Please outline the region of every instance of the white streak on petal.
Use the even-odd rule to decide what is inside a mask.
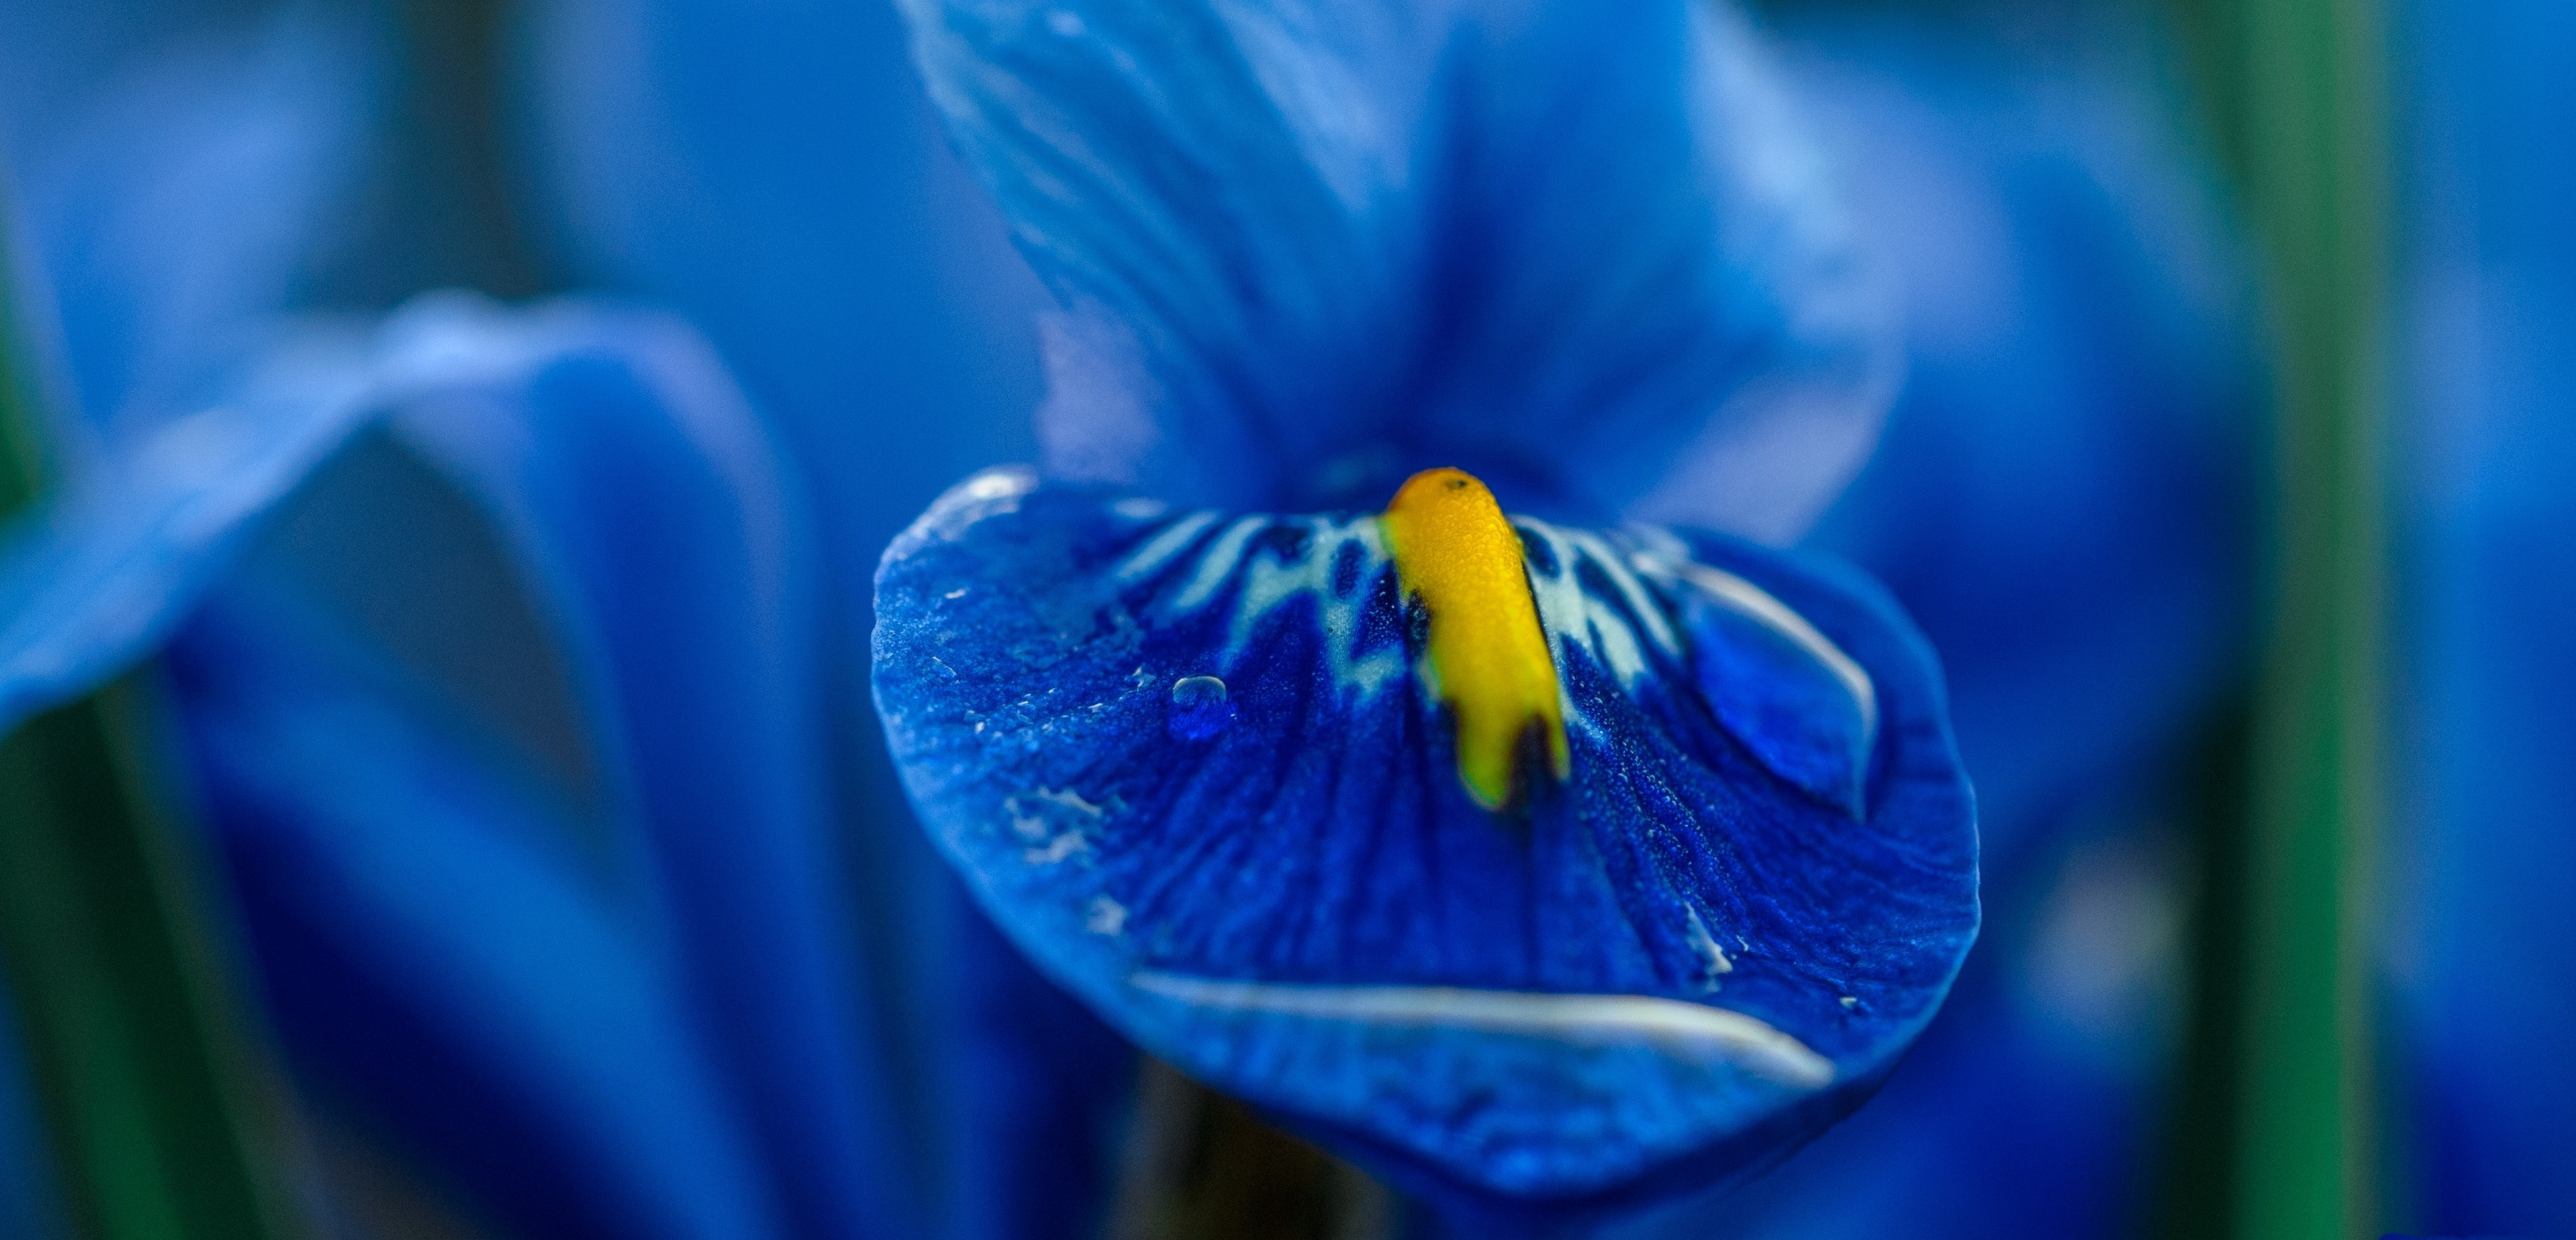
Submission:
[[[1576,568],[1583,551],[1566,532],[1539,522],[1523,519],[1516,524],[1525,540],[1535,538],[1547,544],[1558,570],[1550,575],[1531,570],[1529,577],[1542,625],[1555,640],[1569,641],[1587,651],[1625,689],[1632,690],[1647,670],[1644,648],[1634,628],[1609,600],[1594,597],[1583,586]]]
[[[1861,721],[1865,754],[1877,728],[1878,714],[1873,685],[1866,671],[1797,613],[1758,586],[1732,574],[1687,560],[1640,559],[1640,566],[1681,578],[1731,609],[1769,627],[1800,646],[1839,680],[1853,699]]]
[[[1580,531],[1566,531],[1566,541],[1595,564],[1619,591],[1631,615],[1644,627],[1647,638],[1667,655],[1679,658],[1684,652],[1680,637],[1668,622],[1661,606],[1629,567],[1628,561],[1597,534]]]
[[[1388,559],[1374,518],[1344,524],[1325,517],[1296,522],[1306,527],[1305,554],[1295,561],[1279,562],[1267,556],[1254,556],[1244,568],[1246,578],[1225,657],[1229,667],[1245,653],[1262,616],[1304,594],[1314,597],[1335,684],[1367,698],[1402,671],[1401,653],[1389,647],[1364,658],[1355,658],[1363,611],[1370,599],[1365,587],[1346,599],[1332,591],[1333,569],[1343,546],[1356,543],[1362,550],[1362,582],[1372,580]]]
[[[1593,1044],[1644,1041],[1678,1054],[1722,1058],[1774,1083],[1802,1089],[1820,1089],[1835,1079],[1833,1063],[1788,1034],[1744,1013],[1652,996],[1570,994],[1411,986],[1315,986],[1220,980],[1142,970],[1129,976],[1129,984],[1138,990],[1198,1007],[1380,1025],[1448,1026]]]
[[[1131,582],[1149,575],[1183,551],[1209,527],[1220,519],[1217,513],[1202,511],[1185,516],[1146,542],[1114,570],[1116,578],[1123,582]]]
[[[1250,541],[1270,523],[1265,518],[1246,517],[1238,520],[1221,535],[1201,558],[1195,575],[1173,600],[1173,606],[1180,611],[1193,610],[1207,603],[1231,576],[1244,555]]]

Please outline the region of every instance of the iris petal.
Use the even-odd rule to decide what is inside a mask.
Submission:
[[[565,650],[609,790],[622,872],[642,877],[649,911],[621,930],[670,950],[620,949],[669,975],[651,983],[685,1005],[686,1042],[738,1118],[787,1227],[826,1235],[914,1229],[903,1137],[893,1135],[883,1081],[861,1071],[871,1044],[855,1013],[832,921],[810,553],[795,495],[758,423],[704,345],[673,320],[568,303],[510,312],[468,296],[426,297],[375,333],[299,332],[212,404],[107,455],[86,486],[8,548],[0,579],[0,722],[95,685],[184,628],[272,513],[358,428],[390,418],[403,439],[485,509]],[[361,973],[386,1021],[495,1094],[540,1153],[588,1166],[613,1212],[651,1172],[597,1162],[670,1149],[599,1137],[624,1112],[585,1090],[586,1072],[550,1062],[545,1038],[513,1058],[506,1037],[442,1025],[479,968],[501,1007],[525,1001],[526,963],[494,960],[477,929],[432,943],[406,893],[383,888],[369,847],[428,848],[417,822],[347,824],[361,806],[250,789],[239,881],[275,914],[268,962],[289,990]],[[375,1102],[431,1134],[455,1135],[462,1097],[418,1092],[413,1067],[368,1058],[366,1022],[326,1010],[308,1028],[330,1051],[377,1067]],[[461,841],[439,881],[491,884],[487,896],[577,940],[594,932],[531,891],[522,867],[482,861]],[[319,742],[284,729],[252,678],[224,725],[263,731],[230,761],[250,770],[268,745],[303,753]],[[529,1159],[466,1159],[504,1181],[494,1192],[548,1220],[571,1208],[510,1180]],[[653,1003],[616,988],[593,993],[603,1020],[647,1020]],[[373,773],[385,797],[432,796],[437,786],[397,769]],[[333,867],[376,876],[327,895],[302,889]],[[352,943],[380,944],[389,960],[345,958]],[[367,733],[394,750],[413,742],[381,726]],[[766,1221],[692,1234],[760,1234]],[[551,1001],[526,1020],[566,1019]],[[594,1234],[647,1234],[604,1222]]]
[[[617,816],[668,925],[684,984],[800,1227],[819,1236],[916,1231],[913,1166],[896,1124],[876,1040],[845,980],[855,971],[834,929],[843,894],[834,886],[816,616],[819,591],[807,517],[768,434],[705,343],[684,325],[659,315],[568,307],[512,314],[470,303],[451,308],[453,337],[495,359],[484,385],[411,406],[397,429],[489,513],[570,658],[593,743],[608,752]]]
[[[927,84],[1033,260],[1073,312],[1050,329],[1051,398],[1039,428],[1057,475],[1125,483],[1178,500],[1292,508],[1375,505],[1416,469],[1455,463],[1482,477],[1511,503],[1594,517],[1643,499],[1655,512],[1780,537],[1800,529],[1866,452],[1892,376],[1891,320],[1751,33],[1724,8],[1681,0],[1603,6],[1572,0],[1417,5],[1358,0],[1170,4],[1143,0],[906,0]]]
[[[386,68],[367,18],[322,6],[284,5],[262,18],[199,11],[100,23],[38,5],[0,32],[0,56],[14,88],[5,116],[30,246],[54,279],[50,308],[59,316],[64,377],[89,425],[100,425],[242,343],[246,331],[309,293],[318,265],[342,244],[371,160],[381,157]],[[101,46],[129,42],[116,56]]]
[[[241,400],[219,403],[152,428],[113,450],[65,501],[17,531],[0,566],[0,733],[34,712],[89,690],[141,657],[166,637],[233,563],[268,515],[330,455],[380,411],[380,388],[344,367],[337,349],[285,351],[264,366]]]
[[[1001,928],[1046,971],[1151,1051],[1439,1192],[1529,1201],[1590,1199],[1677,1177],[1698,1184],[1742,1171],[1858,1102],[1937,1004],[1976,927],[1974,826],[1928,653],[1872,587],[1716,536],[1518,524],[1564,692],[1572,778],[1510,814],[1483,810],[1459,782],[1447,718],[1424,684],[1419,625],[1370,516],[1223,516],[994,470],[954,489],[890,550],[880,571],[877,694],[896,758],[935,838]],[[1713,713],[1691,654],[1718,647],[1725,691],[1772,703],[1839,700],[1848,729],[1817,732],[1860,759],[1815,780],[1808,749]],[[1201,736],[1174,735],[1175,687],[1208,676],[1224,682],[1232,719]]]
[[[227,852],[270,1001],[303,1069],[356,1096],[500,1216],[550,1236],[742,1237],[784,1234],[756,1149],[689,1011],[688,996],[579,859],[549,847],[570,833],[478,750],[327,629],[257,593],[229,588],[173,650],[174,673],[210,821]]]

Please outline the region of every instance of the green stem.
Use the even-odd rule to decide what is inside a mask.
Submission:
[[[2252,0],[2243,7],[2246,187],[2270,268],[2279,349],[2280,491],[2275,629],[2257,714],[2241,1065],[2233,1233],[2251,1240],[2304,1240],[2376,1234],[2368,930],[2373,846],[2381,815],[2384,382],[2381,360],[2387,255],[2385,53],[2378,0]]]
[[[93,1240],[253,1240],[299,1233],[280,1187],[283,1114],[272,1078],[261,1070],[205,928],[216,923],[195,880],[206,871],[163,812],[144,761],[141,691],[122,686],[51,711],[0,740],[0,959],[12,991],[71,1222]],[[34,416],[5,296],[0,298],[0,516],[25,508],[42,487]],[[0,291],[14,287],[0,268]]]

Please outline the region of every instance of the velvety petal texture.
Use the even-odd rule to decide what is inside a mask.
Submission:
[[[1215,4],[906,0],[926,81],[1032,260],[1069,308],[1047,328],[1052,395],[1039,421],[1049,467],[1062,476],[1126,484],[1177,502],[1301,512],[1378,503],[1416,469],[1454,464],[1484,478],[1513,508],[1596,521],[1626,509],[1779,539],[1800,530],[1866,453],[1894,369],[1883,304],[1751,33],[1727,8],[1678,0],[1611,6],[1547,0],[1412,5],[1373,0],[1268,0]]]
[[[960,484],[890,550],[878,578],[877,701],[908,786],[938,842],[1000,926],[1042,969],[1151,1051],[1449,1200],[1575,1205],[1724,1179],[1766,1162],[1859,1102],[1937,1005],[1976,930],[1974,817],[1928,650],[1871,585],[1731,540],[1638,526],[1598,532],[1520,520],[1528,577],[1562,688],[1572,774],[1501,814],[1479,808],[1461,784],[1448,717],[1426,687],[1422,630],[1373,516],[1233,516],[997,470]]]

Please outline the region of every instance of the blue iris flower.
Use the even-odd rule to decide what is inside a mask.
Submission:
[[[2397,750],[2412,825],[2387,864],[2400,912],[2391,972],[2401,1014],[2421,1231],[2449,1234],[2561,1235],[2576,1232],[2576,1076],[2558,1049],[2576,1021],[2567,825],[2576,794],[2568,758],[2576,738],[2565,704],[2576,674],[2565,636],[2576,617],[2576,590],[2564,569],[2576,508],[2567,484],[2576,441],[2567,411],[2576,380],[2566,340],[2576,317],[2576,250],[2565,227],[2576,186],[2561,123],[2576,101],[2565,67],[2576,50],[2576,11],[2527,1],[2457,10],[2410,3],[2393,9],[2411,127],[2401,132],[2400,377],[2397,466],[2402,634],[2410,640],[2404,697],[2422,716]]]
[[[926,82],[1063,310],[1044,323],[1051,394],[1037,419],[1045,469],[988,471],[952,489],[889,550],[877,577],[876,696],[893,752],[934,840],[1005,935],[1045,973],[1147,1050],[1468,1215],[1589,1208],[1738,1180],[1859,1104],[1936,1009],[1976,930],[1976,834],[1931,653],[1880,589],[1845,567],[1761,546],[1803,529],[1867,449],[1892,373],[1885,309],[1756,39],[1727,11],[1704,5],[1274,3],[1242,6],[917,0],[907,5]]]
[[[35,306],[48,312],[61,499],[10,536],[0,577],[0,728],[160,652],[172,746],[229,877],[270,1013],[314,1098],[436,1171],[479,1215],[533,1235],[678,1236],[915,1234],[914,1167],[892,1121],[868,1012],[853,999],[830,838],[816,559],[802,493],[751,408],[695,334],[659,314],[574,302],[507,312],[472,298],[428,297],[381,321],[283,322],[278,312],[387,279],[356,246],[371,170],[399,158],[383,32],[320,8],[289,6],[247,19],[195,14],[128,52],[101,52],[101,75],[18,96],[9,138]],[[517,643],[537,681],[464,694],[438,656]],[[471,514],[488,545],[461,551],[397,537],[441,501]],[[513,709],[555,697],[568,717],[530,727]],[[77,31],[11,48],[88,47]],[[486,595],[471,589],[495,560],[508,568]]]
[[[2152,45],[2142,22],[2082,22],[2045,53],[1936,20],[1839,16],[1794,23],[1795,77],[1852,177],[1870,240],[1892,254],[1906,295],[1910,368],[1879,453],[1811,536],[1884,578],[1944,656],[1962,751],[1978,781],[1986,919],[1979,946],[1941,1014],[1882,1096],[1775,1176],[1720,1206],[1663,1220],[1638,1235],[2063,1237],[2122,1234],[2143,1211],[2161,1088],[2171,1068],[2178,842],[2170,837],[2175,762],[2244,665],[2252,617],[2253,491],[2260,458],[2259,372],[2244,351],[2245,284],[2205,178],[2160,127],[2163,111],[2131,49]]]

